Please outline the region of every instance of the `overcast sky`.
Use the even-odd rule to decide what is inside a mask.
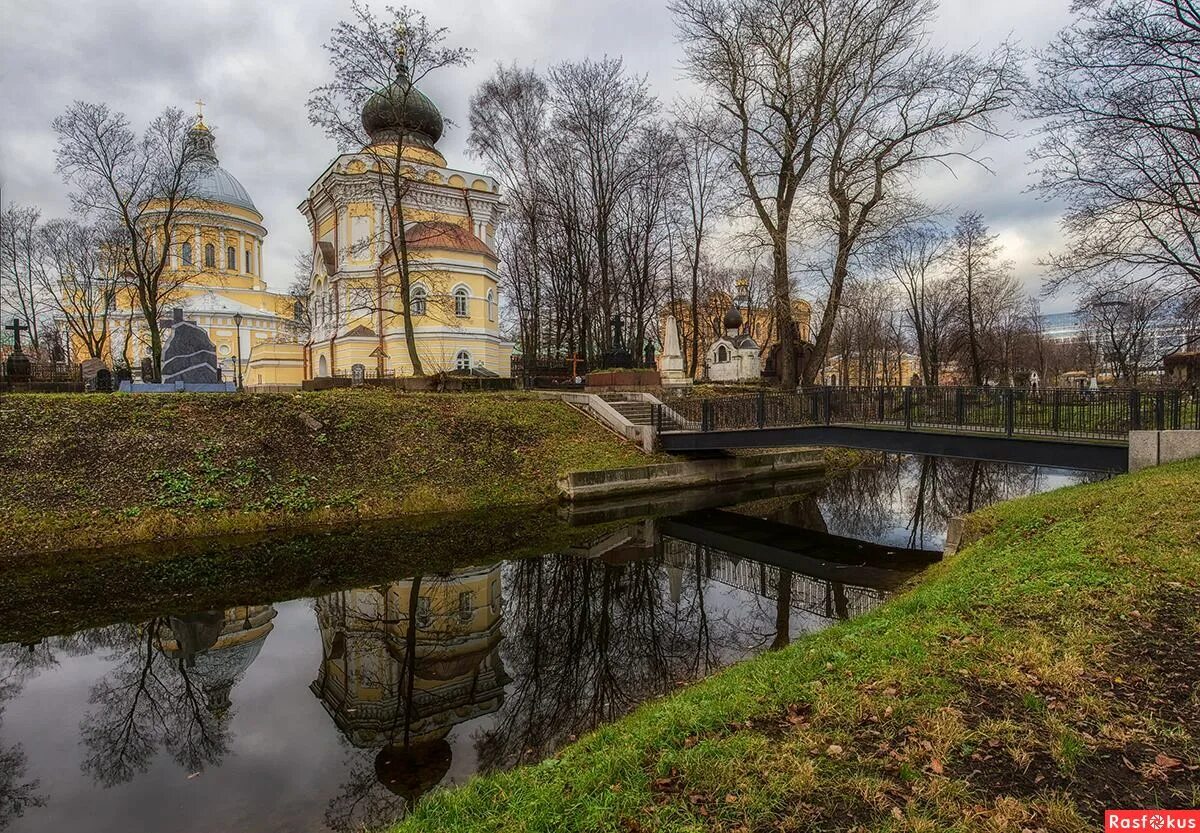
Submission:
[[[310,239],[297,205],[336,152],[334,144],[308,123],[304,106],[309,91],[328,77],[323,46],[335,21],[347,16],[349,0],[86,0],[0,0],[0,184],[5,202],[38,204],[47,218],[68,213],[66,190],[54,166],[51,120],[75,99],[103,101],[128,114],[139,127],[168,105],[193,109],[196,98],[206,101],[206,120],[216,131],[220,163],[244,184],[261,212],[269,232],[264,251],[267,282],[281,289],[291,280],[295,255]],[[452,123],[439,145],[452,167],[479,167],[464,151],[469,95],[497,63],[519,62],[543,68],[563,60],[622,55],[633,72],[646,75],[655,93],[666,103],[685,89],[673,22],[662,0],[411,0],[434,24],[450,27],[449,43],[476,49],[472,66],[444,70],[422,85]],[[1041,283],[1037,260],[1056,243],[1058,211],[1025,192],[1031,181],[1025,158],[1029,142],[1023,135],[1011,141],[991,141],[984,149],[994,173],[961,163],[953,174],[932,170],[918,185],[926,199],[959,210],[979,210],[1001,238],[1021,280],[1034,292]],[[949,47],[988,49],[1010,35],[1026,49],[1040,49],[1069,19],[1069,0],[943,0],[933,39]],[[1068,300],[1046,302],[1047,311],[1069,307]],[[1023,134],[1027,127],[1014,121],[1011,129]]]

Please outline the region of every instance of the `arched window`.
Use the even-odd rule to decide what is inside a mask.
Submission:
[[[182,244],[181,252],[181,256],[183,264],[188,265],[192,265],[192,245],[186,242]]]
[[[415,285],[411,291],[411,314],[416,315],[426,315],[427,311],[427,291],[423,285]]]
[[[245,271],[248,275],[253,273],[252,264],[252,254],[251,250],[247,249],[245,253]]]
[[[325,377],[329,375],[328,368],[328,362],[326,356],[320,355],[318,363],[318,375],[321,377]]]
[[[469,292],[466,287],[460,286],[453,291],[455,315],[459,317],[465,317],[469,316]]]
[[[455,360],[455,366],[456,370],[470,370],[472,366],[472,361],[471,356],[467,350],[460,350],[457,354]]]
[[[487,313],[489,321],[496,321],[496,309],[495,294],[493,290],[489,289],[487,293]]]
[[[236,249],[232,246],[228,246],[226,254],[226,268],[229,270],[236,270],[237,266]]]
[[[215,246],[210,243],[205,245],[204,250],[204,263],[206,268],[215,268]]]
[[[724,363],[729,361],[729,351],[724,344],[718,346],[716,357],[716,361],[719,363]]]

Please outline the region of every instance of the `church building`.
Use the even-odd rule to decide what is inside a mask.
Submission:
[[[306,219],[312,236],[311,333],[302,344],[265,343],[254,345],[246,385],[298,385],[304,379],[351,375],[408,376],[414,373],[404,321],[400,273],[390,236],[403,217],[403,251],[407,252],[413,342],[424,374],[440,372],[509,377],[513,345],[500,336],[498,257],[495,252],[496,234],[504,209],[497,182],[491,177],[449,167],[436,145],[443,132],[443,118],[434,103],[412,85],[402,66],[394,82],[368,99],[361,118],[371,143],[360,151],[340,154],[314,182],[298,208]],[[399,141],[403,180],[402,213],[397,212],[388,174]]]
[[[198,149],[200,168],[191,190],[192,198],[181,204],[163,278],[163,284],[176,287],[167,304],[183,309],[186,319],[202,326],[213,342],[226,380],[235,380],[239,357],[244,371],[255,344],[296,340],[291,298],[269,290],[263,276],[263,246],[267,234],[262,215],[241,183],[218,163],[215,137],[200,114],[190,134]],[[149,333],[132,289],[119,293],[108,316],[110,329],[108,359],[115,366],[123,365],[135,369],[150,355]],[[152,200],[144,212],[150,222],[158,209]],[[73,344],[74,355],[85,355],[81,344]]]

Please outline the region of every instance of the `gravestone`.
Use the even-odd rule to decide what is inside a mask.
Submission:
[[[365,375],[365,366],[359,362],[351,366],[351,370],[352,386],[356,387],[364,385]]]
[[[153,383],[157,381],[154,370],[154,363],[152,358],[147,357],[142,359],[140,364],[141,382],[146,383]]]
[[[105,368],[105,364],[103,360],[98,358],[90,358],[83,361],[80,365],[81,375],[85,390],[95,390],[96,386],[96,377],[101,369]]]
[[[647,343],[644,348],[644,367],[651,368],[655,367],[655,348],[653,343]]]
[[[96,392],[103,393],[111,393],[114,389],[112,373],[107,367],[102,367],[96,374],[94,380],[94,388]]]
[[[604,364],[610,368],[631,368],[633,364],[633,359],[625,345],[623,331],[624,324],[622,316],[618,314],[611,319],[612,335],[612,350],[604,356]]]
[[[6,360],[6,373],[11,383],[28,383],[32,376],[32,364],[28,357],[23,354],[21,343],[21,333],[29,330],[29,326],[21,323],[20,319],[14,318],[11,324],[4,328],[13,332],[13,350]]]
[[[666,320],[663,348],[660,358],[660,374],[664,384],[670,385],[691,383],[684,373],[684,360],[681,345],[681,340],[677,321],[673,315],[669,315]]]
[[[115,373],[115,379],[118,389],[122,383],[132,382],[132,370],[127,366],[120,366]]]
[[[183,310],[176,307],[173,311],[172,330],[170,338],[163,355],[162,382],[168,384],[181,382],[187,384],[215,384],[219,383],[218,361],[215,348],[206,331],[196,324],[183,319]]]

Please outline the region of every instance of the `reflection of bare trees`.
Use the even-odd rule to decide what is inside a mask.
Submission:
[[[878,461],[847,472],[830,482],[819,501],[831,530],[843,535],[877,540],[893,529],[904,528],[908,533],[908,546],[916,548],[941,548],[948,519],[1002,501],[1047,489],[1048,470],[1036,467],[927,456],[879,455]],[[1079,474],[1080,480],[1099,475]]]
[[[0,743],[0,830],[6,829],[11,823],[22,816],[27,808],[41,806],[45,803],[45,797],[39,794],[39,782],[26,780],[27,761],[24,750],[20,744],[5,746]],[[0,726],[2,728],[5,702],[17,696],[28,678],[42,668],[53,664],[53,657],[45,645],[29,646],[10,644],[0,646]]]
[[[504,662],[515,680],[493,725],[476,738],[481,770],[490,770],[544,757],[570,738],[622,714],[644,700],[674,688],[680,682],[700,677],[754,649],[773,638],[773,602],[719,605],[711,597],[713,586],[703,570],[703,549],[695,547],[689,564],[668,564],[648,550],[635,560],[619,557],[591,558],[557,555],[504,565],[506,588]]]
[[[185,770],[193,773],[218,762],[229,748],[230,690],[256,656],[271,626],[274,608],[258,606],[155,619],[143,625],[108,629],[106,641],[113,654],[114,668],[92,687],[89,698],[91,708],[81,722],[81,736],[88,753],[80,766],[104,787],[121,783],[146,770],[157,751],[163,749]]]

